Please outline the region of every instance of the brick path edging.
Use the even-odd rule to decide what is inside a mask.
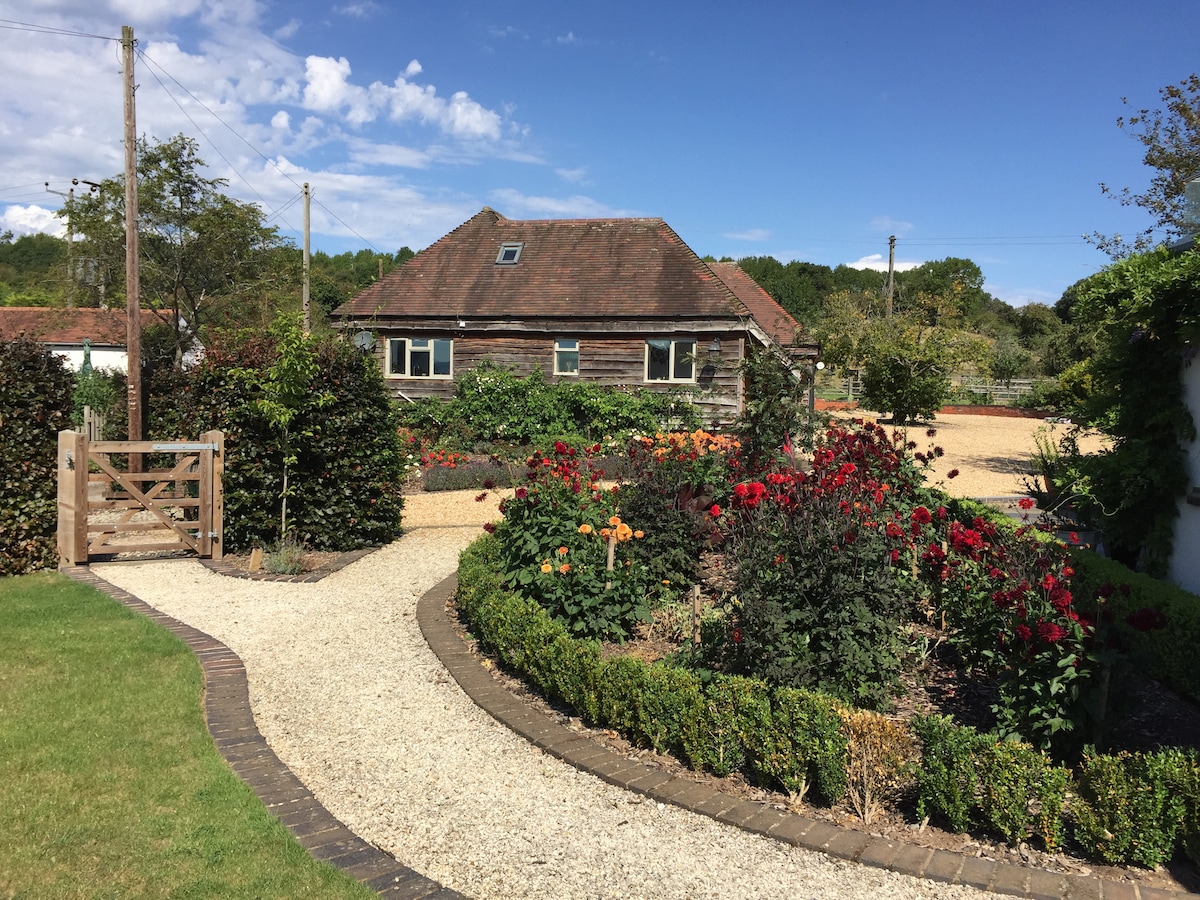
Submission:
[[[183,640],[200,661],[204,676],[204,709],[207,726],[218,750],[236,775],[253,790],[271,814],[282,823],[314,858],[328,862],[389,900],[450,900],[465,896],[406,867],[389,854],[357,836],[331,814],[276,755],[259,732],[250,707],[245,668],[240,658],[222,642],[161,612],[135,596],[107,582],[84,565],[59,569],[69,578],[92,587],[159,624]]]
[[[961,884],[1033,900],[1177,900],[1196,894],[1145,887],[1132,883],[1090,876],[1054,873],[876,837],[726,794],[705,784],[672,775],[631,760],[554,721],[505,689],[468,650],[450,623],[446,610],[457,589],[457,575],[450,575],[420,598],[416,613],[420,629],[433,652],[466,693],[484,711],[544,751],[611,784],[783,842],[855,862],[944,883]]]

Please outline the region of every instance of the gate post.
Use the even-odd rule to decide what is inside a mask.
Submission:
[[[211,541],[208,545],[211,559],[221,560],[223,556],[223,480],[224,458],[224,434],[219,429],[201,434],[200,441],[215,444],[216,448],[211,454],[209,498],[210,497],[208,530],[211,534]]]
[[[87,436],[79,432],[65,430],[58,433],[58,479],[57,510],[58,516],[57,539],[60,567],[88,564],[88,493],[89,473]]]

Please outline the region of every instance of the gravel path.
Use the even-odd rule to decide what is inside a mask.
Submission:
[[[461,496],[417,495],[408,506],[408,521],[436,519],[440,524],[413,529],[399,541],[314,584],[286,584],[225,578],[190,560],[92,564],[96,574],[180,620],[213,635],[239,654],[246,665],[254,715],[267,742],[325,806],[351,829],[430,878],[473,897],[620,898],[961,898],[991,896],[972,889],[920,880],[794,848],[618,789],[542,753],[471,704],[427,647],[414,620],[417,597],[456,569],[458,552],[479,534],[478,524],[495,511]]]

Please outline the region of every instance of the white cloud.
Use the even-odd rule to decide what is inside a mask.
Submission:
[[[306,60],[306,84],[303,94],[303,103],[306,108],[320,112],[339,112],[345,109],[344,115],[349,123],[358,126],[374,120],[378,113],[378,100],[368,91],[360,86],[350,84],[347,79],[351,72],[350,63],[343,57],[336,60],[327,57],[309,56]]]
[[[271,120],[271,125],[273,128],[285,131],[290,128],[290,117],[287,112],[282,110],[275,113]]]
[[[465,91],[455,92],[448,100],[438,97],[435,86],[414,84],[401,74],[390,87],[376,81],[368,89],[350,83],[351,67],[348,59],[311,56],[306,59],[306,84],[303,94],[304,107],[318,112],[343,114],[348,123],[356,127],[374,121],[385,107],[392,122],[400,122],[412,119],[437,126],[448,135],[459,138],[497,140],[501,135],[502,116],[471,99]],[[409,63],[406,72],[421,72],[420,63],[415,60]]]
[[[899,236],[907,234],[915,227],[912,223],[895,219],[889,216],[879,216],[872,219],[869,224],[872,229],[878,231]]]
[[[283,41],[291,38],[299,31],[302,23],[297,19],[293,18],[274,32],[273,37],[277,40]]]
[[[769,239],[773,233],[769,230],[760,228],[756,228],[740,232],[733,232],[722,235],[728,239],[742,241],[760,242]]]
[[[372,0],[362,0],[362,2],[356,2],[343,5],[335,5],[332,12],[354,18],[364,19],[372,17],[378,14],[382,9],[378,3],[372,2]]]
[[[356,164],[367,165],[381,165],[406,168],[424,168],[428,166],[432,158],[428,151],[392,144],[382,144],[365,141],[353,141],[349,143],[351,160]]]
[[[515,37],[525,39],[529,38],[526,32],[511,25],[501,27],[499,26],[493,26],[489,27],[488,32],[489,36],[496,38],[502,38]]]
[[[581,183],[585,181],[587,176],[588,171],[586,167],[580,167],[575,169],[555,168],[555,174],[563,180],[570,183]]]
[[[588,197],[579,195],[563,198],[525,195],[514,189],[493,190],[489,196],[501,213],[512,218],[532,217],[539,218],[612,218],[633,216],[634,212],[608,207]]]
[[[27,206],[9,205],[0,216],[0,232],[10,231],[17,236],[41,232],[52,234],[61,237],[65,234],[65,223],[57,217],[54,211],[33,204]]]
[[[852,268],[886,272],[888,268],[888,260],[881,254],[870,254],[852,262],[844,263],[848,267]],[[922,262],[907,262],[897,261],[894,265],[894,271],[906,271],[917,267],[923,264]]]
[[[404,78],[411,78],[420,74],[423,70],[422,64],[415,58],[409,62],[404,72]]]
[[[581,41],[574,35],[573,31],[569,31],[566,35],[561,35],[556,38],[556,42],[561,45],[577,44]]]

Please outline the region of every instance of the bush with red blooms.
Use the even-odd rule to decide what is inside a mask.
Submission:
[[[734,486],[726,508],[713,507],[709,513],[718,519],[735,572],[738,602],[730,623],[734,640],[729,652],[734,667],[779,684],[820,690],[866,708],[885,708],[897,687],[901,658],[901,623],[911,618],[913,589],[906,563],[912,552],[912,538],[899,524],[903,510],[921,491],[921,476],[902,439],[872,424],[858,428],[830,427],[815,451],[810,473],[779,463],[752,473]]]
[[[953,643],[969,665],[999,677],[999,697],[994,707],[1000,735],[1017,737],[1062,757],[1076,755],[1085,744],[1096,740],[1105,715],[1106,698],[1102,691],[1118,655],[1110,640],[1103,594],[1087,599],[1082,608],[1070,585],[1074,574],[1066,546],[1042,527],[1025,523],[1011,531],[999,529],[994,522],[976,516],[969,524],[950,516],[942,505],[933,513],[921,506],[912,511],[910,532],[915,542],[922,582],[930,588],[933,605],[946,617]],[[1152,616],[1143,616],[1139,624],[1155,625]],[[1022,509],[1032,509],[1032,501],[1022,500]]]

